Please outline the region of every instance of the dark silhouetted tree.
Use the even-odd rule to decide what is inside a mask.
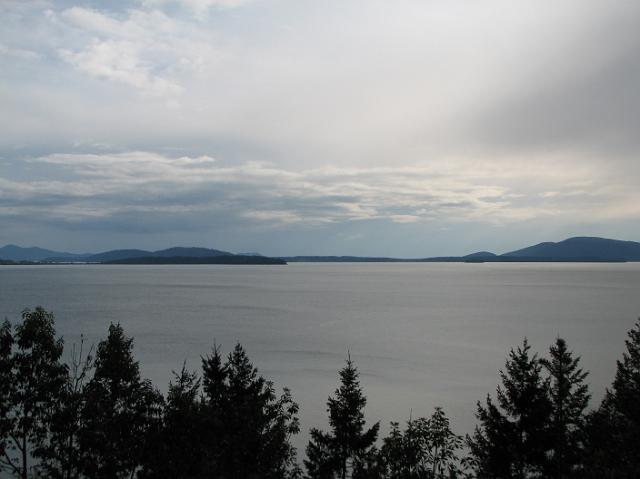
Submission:
[[[67,375],[67,367],[59,361],[63,351],[63,340],[56,337],[54,326],[54,315],[40,307],[32,311],[27,309],[22,312],[22,322],[15,327],[14,339],[16,348],[13,353],[11,364],[13,371],[11,378],[9,409],[9,418],[11,425],[10,439],[4,459],[13,474],[25,479],[33,472],[37,472],[37,467],[29,464],[47,438],[52,414],[56,406],[60,402]]]
[[[572,352],[568,350],[565,340],[559,337],[550,348],[550,359],[541,359],[541,363],[549,373],[550,385],[549,391],[552,408],[550,422],[549,446],[551,450],[547,466],[546,477],[558,479],[583,476],[581,471],[584,455],[585,411],[590,398],[588,387],[584,382],[588,374],[579,367],[579,357],[574,358]]]
[[[87,477],[108,479],[133,477],[140,465],[146,449],[149,431],[153,429],[160,415],[161,397],[148,380],[141,380],[138,363],[134,360],[132,352],[133,340],[126,337],[121,325],[110,325],[107,339],[100,342],[96,351],[94,374],[84,390],[85,397],[81,413],[81,427],[78,433],[78,438],[83,457],[83,472]]]
[[[307,458],[304,462],[309,476],[314,479],[321,478],[327,478],[366,477],[367,466],[371,461],[375,450],[374,445],[378,435],[379,423],[374,424],[370,429],[365,430],[364,408],[366,404],[366,400],[359,382],[359,374],[350,357],[347,358],[346,365],[339,373],[340,385],[335,392],[335,396],[328,399],[327,408],[329,415],[330,433],[324,433],[316,429],[311,429],[311,439],[307,447]]]
[[[165,405],[163,411],[163,419],[157,430],[150,430],[150,436],[151,446],[145,455],[144,467],[138,477],[145,478],[168,478],[181,479],[202,477],[202,460],[204,452],[202,442],[203,424],[199,396],[200,382],[196,373],[189,372],[184,364],[179,373],[174,372],[174,381],[170,383]]]
[[[295,448],[290,444],[290,437],[299,432],[298,405],[294,402],[287,388],[279,398],[275,393],[273,384],[262,377],[251,363],[241,345],[237,344],[224,365],[218,347],[214,348],[211,356],[203,358],[203,388],[202,409],[204,428],[203,441],[206,446],[205,457],[205,472],[208,477],[233,478],[259,478],[272,479],[298,476]]]
[[[411,479],[419,477],[416,471],[419,454],[418,443],[415,439],[413,433],[413,420],[409,420],[407,424],[407,428],[404,432],[401,430],[398,422],[391,422],[391,428],[388,436],[383,439],[383,444],[380,450],[379,461],[383,470],[383,477],[390,479]]]
[[[621,361],[617,361],[617,371],[611,388],[607,391],[600,407],[589,419],[589,442],[585,477],[625,479],[637,478],[640,470],[640,320],[628,333],[628,338],[625,342],[626,348]]]
[[[19,472],[16,462],[12,460],[8,453],[9,440],[13,427],[13,419],[11,415],[13,392],[15,384],[13,373],[13,359],[12,354],[13,338],[11,325],[6,319],[0,326],[0,469],[10,473],[14,473]]]
[[[49,433],[39,448],[37,455],[40,460],[40,468],[50,479],[71,479],[80,477],[82,466],[82,457],[78,442],[78,436],[81,426],[81,413],[84,403],[84,389],[90,373],[93,367],[93,348],[89,348],[88,352],[84,352],[84,339],[81,338],[79,346],[73,345],[70,359],[69,370],[64,386],[61,392],[61,400],[55,404],[49,423]]]
[[[385,477],[389,479],[412,479],[427,478],[440,479],[454,477],[460,472],[460,461],[458,457],[458,451],[463,447],[463,438],[451,432],[449,420],[441,407],[437,407],[430,418],[410,419],[404,432],[399,429],[398,423],[391,423],[391,433],[384,439],[381,451],[381,456],[385,471]]]
[[[507,478],[522,479],[543,476],[549,447],[549,427],[552,408],[548,393],[549,383],[541,375],[541,364],[536,355],[530,355],[530,347],[526,339],[521,347],[510,351],[505,367],[505,371],[500,371],[502,385],[497,388],[497,406],[488,395],[484,407],[478,401],[477,414],[480,423],[472,437],[466,436],[471,455],[470,463],[478,478]]]

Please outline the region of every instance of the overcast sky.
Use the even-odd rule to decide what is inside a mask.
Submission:
[[[90,252],[123,247],[162,248],[178,244],[271,254],[347,254],[413,257],[468,253],[480,249],[500,253],[541,241],[585,234],[640,241],[640,1],[541,0],[210,0],[50,1],[0,0],[0,242]]]

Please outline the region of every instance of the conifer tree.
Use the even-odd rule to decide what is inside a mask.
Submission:
[[[11,467],[12,462],[8,456],[8,446],[9,436],[12,429],[13,423],[12,417],[10,416],[14,385],[12,348],[14,340],[11,325],[6,319],[0,326],[0,471],[15,472]]]
[[[548,372],[550,377],[550,386],[549,391],[552,408],[550,422],[550,445],[551,453],[547,466],[547,477],[552,478],[562,479],[581,475],[581,466],[584,458],[583,453],[584,444],[585,410],[589,401],[588,386],[583,382],[588,374],[579,367],[579,357],[574,358],[564,339],[558,337],[555,344],[550,347],[550,359],[541,359],[541,363]]]
[[[316,429],[311,429],[311,440],[307,448],[307,459],[305,463],[308,475],[312,478],[340,478],[366,476],[366,466],[375,450],[374,445],[378,435],[379,423],[374,424],[371,428],[365,430],[364,408],[367,402],[359,382],[359,374],[349,355],[345,367],[339,371],[340,385],[335,392],[335,396],[329,398],[327,403],[331,433],[324,433]]]
[[[271,382],[264,379],[250,361],[241,345],[237,344],[224,363],[218,348],[214,347],[212,355],[203,358],[203,387],[202,408],[204,432],[203,441],[206,446],[205,455],[205,471],[208,477],[235,478],[261,478],[270,479],[294,477],[298,474],[295,449],[290,443],[291,436],[299,432],[298,405],[293,401],[290,391],[285,388],[283,394],[278,398]]]
[[[637,478],[640,470],[640,319],[628,333],[628,338],[625,342],[626,349],[621,360],[617,361],[617,371],[611,388],[607,391],[600,407],[589,419],[589,444],[587,469],[589,477],[607,477],[623,479]]]
[[[15,348],[11,361],[12,370],[9,402],[10,440],[4,456],[4,466],[14,475],[25,479],[38,468],[32,464],[33,457],[38,455],[39,449],[47,437],[50,425],[49,421],[56,406],[60,401],[67,374],[67,367],[59,361],[63,351],[63,340],[56,337],[54,325],[54,315],[38,306],[34,311],[27,309],[22,312],[22,322],[15,327]],[[4,341],[8,341],[6,329]]]
[[[467,436],[467,442],[471,452],[471,464],[478,478],[508,478],[521,479],[539,477],[544,474],[549,440],[548,433],[551,411],[551,405],[548,395],[548,381],[541,376],[541,363],[535,354],[530,355],[530,346],[525,338],[523,346],[510,351],[505,367],[506,371],[500,371],[502,385],[497,388],[497,405],[487,395],[485,407],[478,401],[477,416],[481,424],[477,427],[472,437]]]
[[[85,399],[81,413],[82,425],[78,434],[80,447],[83,454],[83,471],[86,476],[98,479],[112,479],[132,477],[141,465],[147,442],[148,434],[160,415],[161,397],[148,380],[141,380],[138,363],[134,360],[132,352],[133,340],[126,337],[120,325],[110,324],[107,340],[99,342],[96,353],[94,374],[84,391]]]
[[[419,454],[418,442],[414,440],[413,429],[413,420],[409,420],[406,431],[402,431],[398,422],[391,422],[389,435],[383,439],[383,444],[380,450],[380,463],[384,471],[383,476],[387,479],[412,479],[418,477],[416,470]]]
[[[200,381],[196,373],[189,372],[184,364],[179,373],[174,372],[174,381],[170,382],[166,401],[163,409],[162,422],[156,430],[151,430],[149,434],[150,446],[145,457],[143,469],[139,475],[140,478],[165,478],[184,479],[201,477],[203,452],[201,411],[199,399]]]

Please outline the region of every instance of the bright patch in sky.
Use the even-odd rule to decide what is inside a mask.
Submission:
[[[500,252],[538,242],[585,234],[640,240],[640,145],[637,140],[640,111],[639,2],[575,1],[555,2],[491,0],[487,1],[276,0],[152,0],[112,1],[2,1],[0,38],[0,242],[82,251],[127,247],[159,248],[177,244],[277,254],[347,254],[401,256],[434,256],[484,250]]]

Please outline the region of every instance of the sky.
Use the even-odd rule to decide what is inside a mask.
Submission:
[[[0,0],[0,245],[8,243],[78,252],[94,252],[117,248],[157,249],[178,245],[277,255],[329,254],[416,257],[465,254],[481,249],[501,253],[540,242],[587,235],[640,241],[640,32],[640,1],[559,0],[551,3],[535,0],[167,0],[92,1]]]

